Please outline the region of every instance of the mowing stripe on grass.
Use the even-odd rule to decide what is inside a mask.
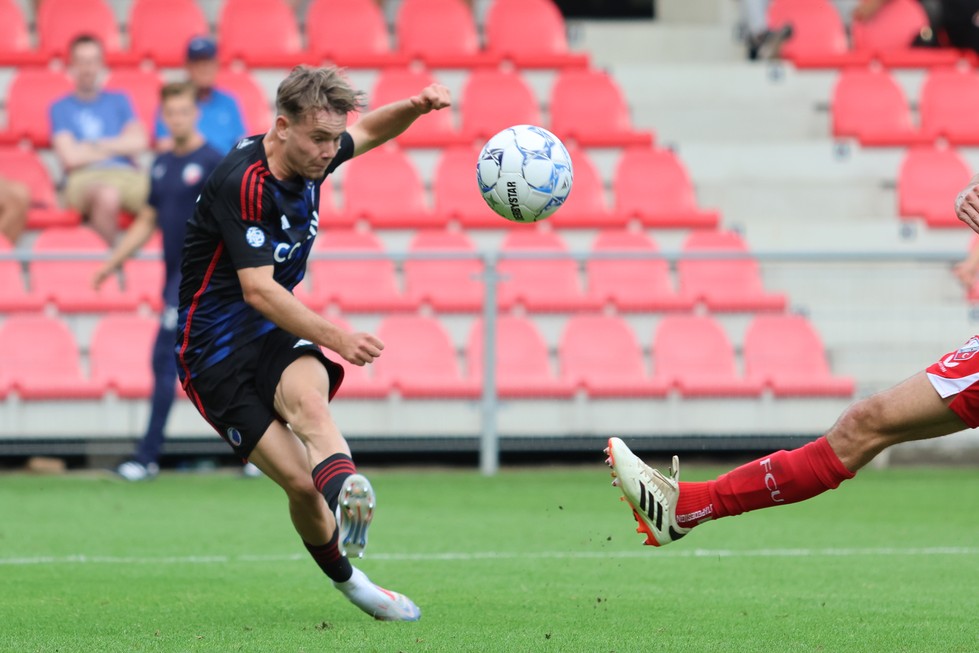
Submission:
[[[554,551],[532,552],[497,552],[383,553],[371,554],[368,558],[378,561],[466,561],[524,559],[579,559],[668,558],[740,558],[759,557],[763,558],[810,557],[905,556],[979,556],[979,547],[872,548],[766,549],[732,550],[728,549],[700,549],[665,551],[644,550],[628,551]],[[0,558],[0,564],[13,566],[89,564],[114,565],[174,564],[178,565],[282,562],[306,560],[307,554],[296,553],[272,555],[134,557],[83,555],[57,556],[15,557]]]

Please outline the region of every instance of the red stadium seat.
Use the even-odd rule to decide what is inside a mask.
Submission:
[[[467,258],[453,259],[445,258],[437,260],[408,259],[404,262],[405,294],[419,305],[428,305],[436,311],[451,312],[476,312],[482,307],[484,288],[481,278],[482,264],[478,258]],[[476,249],[466,233],[446,231],[418,231],[408,247],[408,253],[443,255],[458,254],[476,255]]]
[[[92,279],[108,252],[105,242],[93,231],[86,227],[52,228],[42,231],[34,242],[33,249],[36,259],[30,265],[30,278],[33,293],[54,304],[63,312],[131,311],[137,307],[138,300],[122,291],[116,277],[109,277],[97,292],[91,286]],[[93,258],[85,260],[61,260],[40,258],[46,255],[64,255],[83,254]]]
[[[746,330],[744,344],[745,376],[771,389],[775,396],[830,396],[851,397],[855,388],[853,379],[833,376],[827,362],[822,341],[808,320],[798,315],[757,315]]]
[[[135,314],[117,314],[101,317],[93,332],[89,355],[92,380],[122,398],[146,398],[151,395],[154,381],[152,370],[151,357],[159,325],[159,319]]]
[[[160,103],[160,92],[163,82],[159,74],[155,71],[132,68],[114,68],[110,73],[105,85],[106,89],[124,93],[128,96],[138,119],[141,123],[148,137],[152,138],[155,133],[155,123],[158,107]]]
[[[759,382],[738,375],[733,348],[721,325],[711,316],[670,314],[660,321],[653,340],[654,379],[677,388],[682,395],[689,397],[728,396],[760,396],[762,388]]]
[[[428,71],[397,68],[390,68],[382,71],[378,77],[370,97],[370,108],[375,108],[416,95],[426,87],[437,81]],[[451,109],[443,109],[420,116],[406,131],[397,137],[397,142],[406,147],[440,147],[462,142],[453,122],[453,115]]]
[[[55,226],[77,226],[82,218],[76,211],[62,209],[59,205],[53,184],[47,169],[34,150],[15,147],[11,148],[0,148],[0,176],[19,181],[27,185],[31,192],[31,204],[28,214],[27,228],[32,229],[42,229]]]
[[[29,311],[37,311],[41,309],[44,303],[41,297],[31,294],[26,291],[21,263],[15,260],[5,260],[0,257],[0,313]],[[0,256],[11,254],[15,250],[10,242],[0,234]]]
[[[919,109],[922,133],[930,139],[943,138],[953,145],[979,145],[979,122],[971,108],[979,103],[979,75],[972,69],[941,68],[932,70],[923,83],[920,96]]]
[[[877,59],[886,66],[901,67],[920,67],[955,63],[961,56],[957,50],[945,48],[926,48],[912,47],[913,42],[925,29],[930,29],[928,17],[921,3],[916,0],[889,0],[867,21],[853,21],[851,28],[853,50]]]
[[[644,226],[660,228],[714,229],[719,221],[719,214],[712,210],[703,210],[698,207],[693,185],[683,164],[675,154],[669,150],[639,147],[626,149],[617,163],[614,183],[616,211],[627,217],[639,219]]]
[[[571,157],[574,177],[572,190],[565,203],[548,221],[558,229],[571,228],[601,228],[606,229],[626,226],[627,215],[617,212],[610,212],[606,205],[604,183],[586,152],[573,147],[568,148]]]
[[[37,27],[39,50],[48,58],[65,58],[72,40],[80,35],[92,35],[100,41],[104,49],[107,61],[111,63],[125,63],[126,57],[121,52],[119,30],[113,10],[105,0],[44,0],[38,8]]]
[[[453,147],[445,150],[436,168],[433,187],[435,204],[435,213],[446,221],[454,221],[467,228],[503,229],[519,226],[518,224],[504,219],[493,211],[480,196],[476,176],[476,163],[478,159],[479,151],[471,147]]]
[[[499,272],[504,278],[498,288],[499,305],[506,310],[519,305],[530,311],[563,311],[592,310],[598,307],[598,301],[583,294],[579,280],[578,263],[571,258],[507,258],[505,254],[541,254],[545,257],[569,253],[567,247],[559,235],[553,232],[520,229],[508,232],[500,248],[500,253],[504,255],[499,264]]]
[[[55,101],[72,92],[73,88],[70,78],[62,71],[57,71],[44,68],[22,68],[17,70],[9,87],[7,97],[7,129],[1,140],[8,143],[29,139],[35,148],[49,148],[51,135],[50,108]]]
[[[603,315],[575,315],[568,320],[561,337],[558,350],[561,378],[587,393],[591,397],[638,397],[665,396],[669,387],[661,381],[654,381],[646,371],[642,349],[632,329],[626,321],[620,317]]]
[[[373,0],[346,0],[342,3],[331,0],[313,0],[308,7],[305,20],[307,43],[307,50],[314,60],[326,60],[341,66],[355,68],[373,68],[394,65],[405,65],[406,58],[392,52],[384,15],[378,3]]]
[[[398,11],[396,22],[396,31],[399,51],[410,58],[421,60],[430,68],[470,68],[475,66],[497,64],[498,58],[480,51],[479,41],[473,16],[469,6],[460,0],[404,0]]]
[[[496,321],[496,339],[495,350],[497,395],[504,399],[523,398],[570,397],[574,392],[574,384],[556,376],[552,369],[547,345],[536,325],[529,318],[510,315],[499,315]],[[475,383],[482,384],[483,372],[484,333],[482,318],[475,321],[470,332],[467,347],[467,360],[470,379]]]
[[[241,110],[246,129],[249,135],[264,134],[272,127],[272,106],[263,89],[247,71],[240,71],[223,69],[218,73],[215,83],[216,87],[234,96],[238,103]]]
[[[462,113],[462,126],[461,130],[464,140],[481,144],[500,131],[510,126],[522,124],[537,125],[541,123],[539,106],[533,92],[518,72],[485,69],[477,69],[472,72],[463,88],[461,97]]]
[[[207,21],[199,2],[192,0],[135,0],[129,12],[128,27],[131,53],[140,60],[150,59],[159,67],[171,67],[182,66],[185,61],[188,41],[194,36],[208,33],[209,29]]]
[[[381,382],[388,384],[406,398],[476,398],[479,393],[478,384],[462,377],[455,349],[445,328],[436,318],[418,315],[394,315],[383,318],[377,330],[377,337],[386,344],[383,354],[372,364],[375,377]]]
[[[431,228],[444,226],[445,219],[429,209],[420,175],[404,151],[388,144],[346,164],[342,183],[344,191],[344,211],[356,221],[360,220],[367,221],[374,229],[391,228]],[[383,180],[383,191],[379,192],[378,180]]]
[[[775,30],[787,25],[792,26],[792,35],[780,48],[779,56],[790,61],[798,68],[830,68],[859,63],[867,63],[870,57],[862,53],[854,53],[849,50],[846,32],[838,9],[828,0],[773,0],[768,7],[767,19],[769,27]]]
[[[834,138],[856,138],[863,146],[904,146],[926,141],[912,122],[910,110],[903,91],[886,71],[870,69],[845,69],[838,78],[832,95],[832,129]]]
[[[0,368],[0,390],[12,390],[25,400],[88,399],[100,397],[103,391],[100,385],[84,377],[80,363],[79,350],[71,330],[62,320],[40,314],[17,314],[8,316],[0,326],[0,360],[4,361]]]
[[[288,68],[303,62],[304,57],[299,30],[293,9],[283,0],[226,0],[221,9],[218,24],[219,55],[224,62],[241,61],[247,66],[260,67]]]
[[[163,310],[162,290],[165,280],[165,267],[162,257],[162,236],[158,230],[145,245],[141,248],[139,254],[160,257],[155,259],[138,257],[127,260],[123,267],[123,276],[125,292],[139,302],[145,304],[155,311]]]
[[[733,232],[696,232],[689,235],[682,248],[684,253],[705,255],[715,253],[725,258],[689,258],[678,261],[679,294],[695,302],[701,302],[714,311],[781,311],[785,308],[786,298],[783,294],[767,292],[764,288],[758,264],[749,254],[748,248],[739,235]]]
[[[588,54],[569,51],[563,16],[552,0],[495,0],[490,6],[485,19],[486,50],[504,60],[509,61],[518,67],[537,68],[584,67],[588,64]]]
[[[553,86],[549,105],[551,114],[551,130],[561,139],[575,141],[579,146],[612,147],[631,145],[648,145],[652,143],[651,131],[634,131],[627,102],[620,88],[608,74],[602,71],[565,69],[557,77]]]
[[[20,66],[30,64],[41,64],[45,62],[45,56],[32,48],[27,23],[20,5],[16,0],[0,0],[0,66]]]
[[[668,264],[665,259],[628,258],[624,256],[616,256],[612,258],[590,258],[586,264],[588,280],[588,295],[603,305],[612,304],[618,311],[657,311],[692,310],[693,304],[691,299],[678,296],[673,287]],[[593,248],[594,254],[629,253],[642,253],[655,254],[658,250],[653,240],[643,232],[615,231],[602,231],[596,237]]]
[[[964,227],[955,215],[952,200],[973,176],[970,166],[956,151],[925,147],[909,149],[902,161],[898,175],[898,191],[899,213],[903,218],[923,218],[930,227]]]
[[[308,266],[308,273],[313,286],[310,296],[311,305],[316,307],[335,306],[344,312],[382,312],[415,309],[415,303],[403,296],[398,287],[394,263],[382,257],[384,250],[380,240],[371,232],[326,230],[314,242],[313,254],[356,255],[368,255],[375,258],[318,260],[312,256]]]

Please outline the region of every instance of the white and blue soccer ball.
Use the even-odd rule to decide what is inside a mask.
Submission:
[[[567,150],[561,141],[548,130],[532,125],[517,125],[506,129],[493,136],[481,150],[477,163],[477,179],[480,191],[487,204],[497,213],[509,221],[531,223],[547,218],[563,205],[571,191],[573,180],[573,166]]]

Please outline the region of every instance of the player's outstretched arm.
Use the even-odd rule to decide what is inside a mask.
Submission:
[[[274,266],[266,266],[238,269],[238,275],[246,303],[284,330],[300,338],[305,339],[334,351],[348,362],[360,366],[372,362],[379,357],[384,346],[380,340],[368,333],[350,333],[341,329],[308,308],[273,278]]]
[[[418,95],[382,106],[363,115],[348,131],[354,141],[354,156],[359,155],[401,134],[420,116],[435,110],[440,110],[451,106],[451,97],[447,88],[439,84],[432,84],[421,91]]]

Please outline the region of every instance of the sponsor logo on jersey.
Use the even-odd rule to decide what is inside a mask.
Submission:
[[[265,242],[265,234],[259,227],[253,226],[248,228],[245,235],[247,241],[249,245],[255,248],[261,247]]]
[[[283,230],[287,230],[291,228],[291,224],[288,219],[286,215],[282,214],[280,218],[281,223],[281,227]]]
[[[188,186],[192,186],[200,182],[203,176],[203,169],[198,163],[187,163],[182,172],[182,181]]]
[[[304,346],[312,345],[313,343],[311,341],[304,339],[300,339],[294,344],[293,348],[298,348]]]
[[[236,149],[242,149],[246,147],[252,143],[253,141],[249,139],[246,138],[238,142],[238,143],[235,148]]]
[[[979,352],[979,337],[974,336],[964,345],[955,352],[947,356],[942,362],[945,366],[949,368],[958,366],[960,362],[969,360]]]
[[[235,446],[240,446],[242,443],[242,436],[239,430],[234,427],[229,427],[226,431],[227,436],[229,441]]]

